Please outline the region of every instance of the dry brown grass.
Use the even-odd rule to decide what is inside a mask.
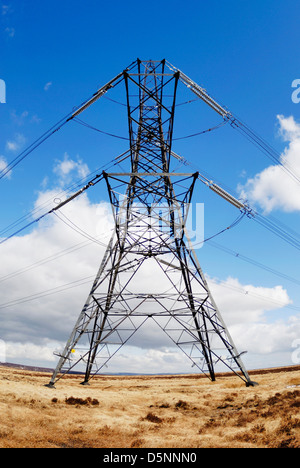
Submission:
[[[230,376],[222,376],[215,383],[194,376],[138,377],[96,377],[88,387],[79,385],[83,377],[69,376],[59,381],[55,390],[44,387],[51,377],[47,374],[0,367],[0,448],[131,448],[228,448],[300,448],[300,371],[294,369],[278,372],[259,373],[252,377],[260,386],[247,388],[239,378]]]

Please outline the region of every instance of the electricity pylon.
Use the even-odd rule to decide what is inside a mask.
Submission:
[[[125,82],[130,148],[119,160],[130,162],[128,172],[110,173],[103,172],[97,181],[105,180],[114,215],[115,229],[105,253],[91,290],[63,352],[59,354],[60,358],[49,385],[54,386],[55,382],[81,362],[85,367],[84,385],[100,371],[112,357],[142,326],[149,319],[153,320],[190,359],[204,373],[214,382],[216,378],[216,366],[220,363],[228,370],[234,372],[249,386],[255,385],[250,378],[212,296],[189,237],[186,224],[195,184],[198,178],[213,190],[242,211],[248,208],[214,184],[210,183],[198,173],[178,173],[171,170],[171,163],[175,155],[172,150],[172,138],[177,89],[179,79],[224,118],[230,119],[230,114],[209,97],[204,90],[179,71],[165,61],[142,61],[138,60],[101,89],[69,118],[75,118],[111,88],[121,81]],[[151,271],[152,276],[151,284],[145,284],[143,273]]]

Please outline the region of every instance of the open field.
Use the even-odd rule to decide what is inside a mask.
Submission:
[[[252,373],[251,378],[259,383],[258,387],[246,388],[239,378],[231,376],[222,376],[214,383],[194,375],[187,376],[95,377],[89,386],[81,386],[82,376],[68,376],[58,382],[55,390],[43,386],[50,381],[50,374],[4,367],[0,367],[0,448],[87,448],[91,447],[110,448],[243,448],[300,448],[300,366],[270,371]]]

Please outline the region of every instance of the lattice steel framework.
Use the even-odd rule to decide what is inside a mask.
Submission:
[[[55,382],[81,362],[85,365],[84,385],[104,367],[112,357],[140,328],[149,319],[153,320],[190,359],[204,373],[213,381],[216,377],[215,370],[217,364],[221,362],[226,369],[235,373],[248,385],[253,385],[212,296],[187,233],[186,222],[198,173],[172,173],[172,139],[177,87],[180,78],[183,83],[187,77],[163,61],[137,61],[100,90],[91,101],[74,113],[71,119],[75,117],[117,82],[125,81],[130,147],[121,160],[128,163],[128,172],[101,174],[106,183],[115,221],[115,231],[109,243],[91,290],[68,341],[62,353],[49,385],[54,386]],[[152,270],[153,280],[160,274],[163,278],[158,291],[153,284],[141,284],[138,277],[142,277],[145,267]],[[73,358],[74,349],[81,357]]]

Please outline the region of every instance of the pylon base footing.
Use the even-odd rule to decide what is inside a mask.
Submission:
[[[44,386],[51,389],[55,389],[56,388],[54,384],[52,383],[48,383],[50,384],[45,384]]]
[[[258,386],[260,385],[256,382],[252,381],[248,381],[246,384],[246,387],[253,387]]]

